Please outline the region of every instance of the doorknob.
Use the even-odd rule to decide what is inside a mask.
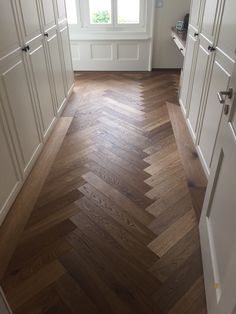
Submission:
[[[227,91],[221,91],[217,93],[218,98],[220,102],[220,103],[224,105],[224,113],[226,116],[229,112],[229,110],[230,106],[227,104],[225,104],[226,98],[227,97],[228,99],[232,99],[233,95],[233,89],[231,88]]]

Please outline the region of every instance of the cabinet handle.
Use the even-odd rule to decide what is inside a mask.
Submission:
[[[232,99],[233,95],[233,90],[232,88],[228,88],[230,89],[226,91],[221,91],[217,93],[218,98],[220,103],[224,105],[223,110],[225,115],[228,115],[230,107],[230,105],[225,103],[226,100],[225,97],[228,97],[228,99]]]
[[[199,33],[195,32],[194,35],[194,37],[198,37],[199,35]]]
[[[218,98],[221,104],[224,104],[225,102],[225,98],[224,96],[228,97],[228,99],[232,99],[233,95],[233,90],[231,87],[229,90],[225,91],[221,91],[217,93]]]
[[[22,51],[26,52],[30,50],[30,46],[28,45],[24,45],[26,46],[22,47]]]
[[[212,52],[216,50],[216,48],[214,47],[209,45],[208,48],[209,51]]]
[[[48,33],[44,33],[45,38],[46,37],[49,37],[49,34]]]

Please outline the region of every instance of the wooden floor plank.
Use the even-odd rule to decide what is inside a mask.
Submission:
[[[73,95],[58,124],[3,225],[0,229],[0,271],[1,285],[14,312],[21,314],[41,313],[112,314],[172,314],[176,313],[206,314],[206,308],[197,218],[200,214],[206,183],[195,151],[183,122],[178,104],[179,71],[160,70],[153,72],[77,72]]]

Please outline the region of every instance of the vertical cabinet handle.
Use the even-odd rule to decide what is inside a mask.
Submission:
[[[220,103],[224,105],[224,109],[223,107],[224,113],[226,115],[228,115],[230,106],[228,106],[230,105],[225,103],[226,101],[226,96],[228,99],[232,99],[233,97],[233,90],[231,87],[229,90],[225,91],[221,91],[217,93],[217,97],[218,97]]]

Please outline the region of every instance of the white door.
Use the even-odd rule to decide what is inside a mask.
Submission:
[[[215,151],[212,164],[212,168],[210,176],[203,209],[200,222],[200,233],[203,261],[205,282],[208,310],[208,314],[235,314],[236,304],[236,296],[235,292],[236,278],[236,273],[235,269],[236,265],[236,198],[236,184],[236,97],[230,100],[227,96],[224,104],[226,112],[222,117]],[[235,73],[229,84],[229,88],[236,90],[236,68]],[[226,114],[228,110],[227,105],[231,105],[228,115]]]

